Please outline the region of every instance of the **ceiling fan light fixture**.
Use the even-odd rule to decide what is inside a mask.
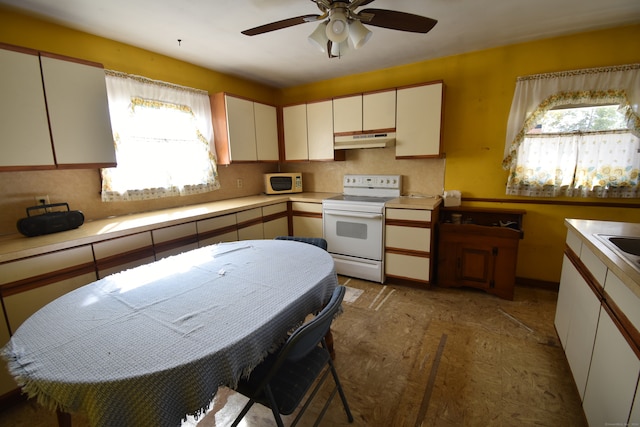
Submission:
[[[349,32],[349,28],[347,22],[347,17],[342,11],[336,10],[331,13],[329,21],[326,28],[326,35],[328,39],[335,43],[339,43],[347,39]]]
[[[327,49],[327,44],[329,40],[326,35],[327,21],[324,21],[319,24],[312,34],[308,36],[308,40],[310,44],[314,46],[324,53]]]
[[[330,45],[331,43],[329,54],[329,58],[339,58],[343,56],[347,53],[349,52],[349,43],[346,39],[345,41],[339,43],[331,42]]]
[[[368,29],[358,20],[353,20],[349,22],[349,27],[348,31],[350,40],[355,49],[358,49],[363,46],[369,40],[373,33]]]

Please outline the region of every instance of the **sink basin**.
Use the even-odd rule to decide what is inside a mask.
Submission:
[[[640,256],[640,238],[632,237],[609,237],[609,241],[621,250],[625,252],[636,256]]]
[[[615,252],[637,271],[640,272],[640,237],[630,236],[623,236],[600,234],[594,234],[594,236]]]

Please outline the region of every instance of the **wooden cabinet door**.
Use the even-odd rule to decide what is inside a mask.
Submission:
[[[493,280],[494,274],[494,248],[481,244],[464,243],[458,247],[458,263],[456,275],[457,281],[460,285],[469,286],[487,290],[494,286]]]
[[[83,164],[98,167],[116,166],[116,161],[114,143],[109,114],[104,69],[97,64],[89,64],[49,57],[41,54],[42,78],[44,84],[52,137],[58,167],[70,166]]]
[[[333,115],[333,105],[332,101],[323,101],[321,102],[310,103],[306,106],[308,146],[308,154],[309,160],[334,160],[334,138],[332,117]]]
[[[285,160],[289,161],[304,160],[309,160],[309,155],[307,137],[307,104],[300,104],[298,105],[288,106],[283,108],[284,145],[285,145]]]
[[[397,94],[396,133],[396,158],[413,157],[438,157],[441,153],[441,132],[442,116],[443,84],[439,82],[420,86],[398,89]]]
[[[38,53],[34,52],[23,53],[11,50],[0,49],[0,67],[2,71],[0,82],[0,125],[2,132],[2,142],[0,146],[0,167],[8,170],[12,168],[23,169],[27,166],[46,168],[54,168],[55,166],[51,142]]]
[[[276,107],[256,102],[254,102],[255,133],[256,141],[257,161],[279,161],[278,138],[277,115]]]

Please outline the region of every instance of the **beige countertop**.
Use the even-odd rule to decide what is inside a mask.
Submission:
[[[413,209],[432,210],[436,208],[443,200],[439,197],[436,196],[432,197],[400,197],[386,202],[385,207],[390,208]]]
[[[623,236],[640,238],[640,223],[630,223],[607,221],[572,219],[566,219],[565,223],[567,227],[577,233],[582,239],[584,244],[586,244],[601,261],[621,279],[636,295],[640,297],[640,273],[636,270],[620,255],[615,251],[611,249],[594,235],[599,234]]]
[[[173,208],[89,221],[77,229],[35,237],[26,237],[18,233],[0,238],[0,263],[100,241],[155,229],[159,226],[165,227],[269,205],[282,202],[292,201],[321,203],[323,199],[337,195],[338,193],[310,193],[305,193],[281,195],[259,195],[216,201],[208,203]]]

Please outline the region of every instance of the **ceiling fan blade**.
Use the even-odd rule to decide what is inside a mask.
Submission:
[[[250,36],[258,35],[276,30],[282,29],[301,24],[317,20],[321,15],[315,14],[305,15],[282,20],[242,31],[241,33]]]
[[[368,21],[364,20],[361,21],[365,24],[396,30],[420,33],[427,33],[436,25],[437,20],[413,14],[391,10],[377,9],[370,8],[357,12],[365,17],[368,13],[374,16]]]

